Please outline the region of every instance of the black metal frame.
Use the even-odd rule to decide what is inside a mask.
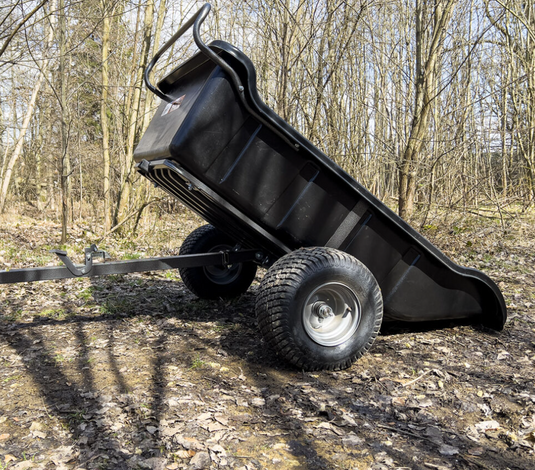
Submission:
[[[0,272],[0,284],[7,284],[85,277],[153,271],[182,268],[200,267],[218,265],[226,266],[238,263],[249,262],[261,262],[265,257],[263,253],[255,249],[224,251],[201,254],[197,254],[112,262],[93,263],[93,257],[108,257],[104,251],[99,250],[93,245],[85,250],[85,265],[76,266],[70,259],[64,251],[52,250],[66,266],[61,266],[34,268],[16,269]]]

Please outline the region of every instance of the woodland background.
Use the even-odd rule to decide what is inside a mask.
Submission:
[[[409,220],[416,214],[423,225],[431,208],[470,212],[501,218],[529,207],[535,196],[535,2],[514,0],[334,0],[212,0],[213,11],[203,27],[204,40],[225,39],[242,49],[257,66],[259,90],[267,104],[376,195]],[[153,54],[189,16],[202,6],[202,2],[167,0],[3,0],[0,11],[0,210],[29,205],[62,221],[64,242],[72,222],[85,217],[103,234],[119,229],[134,230],[143,210],[174,210],[174,204],[137,175],[132,163],[132,153],[159,102],[142,84],[142,72]],[[155,74],[157,78],[196,51],[190,37],[175,45]]]

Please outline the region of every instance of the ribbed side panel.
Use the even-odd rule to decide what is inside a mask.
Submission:
[[[198,214],[209,223],[218,228],[226,233],[244,248],[260,249],[271,256],[274,260],[282,254],[278,250],[264,240],[244,222],[238,219],[217,201],[204,192],[197,188],[193,188],[189,181],[177,173],[167,168],[160,167],[153,168],[151,172],[145,176],[159,187],[178,199],[189,208]]]

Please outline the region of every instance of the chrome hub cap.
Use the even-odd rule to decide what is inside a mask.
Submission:
[[[337,346],[348,340],[356,331],[360,322],[360,305],[357,297],[352,289],[343,283],[335,282],[330,282],[318,286],[307,298],[302,314],[303,325],[308,336],[315,342],[323,346]]]

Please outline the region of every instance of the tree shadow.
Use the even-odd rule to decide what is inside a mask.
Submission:
[[[169,281],[162,276],[114,276],[91,280],[91,299],[86,310],[73,308],[72,314],[60,319],[35,317],[33,322],[15,322],[2,324],[2,340],[18,356],[50,422],[48,437],[19,438],[7,442],[16,456],[42,454],[60,447],[70,447],[64,460],[85,468],[163,468],[175,460],[178,468],[187,468],[195,452],[209,454],[213,467],[287,468],[291,467],[307,469],[408,467],[423,468],[425,463],[451,465],[455,468],[533,468],[534,457],[518,446],[496,452],[498,437],[475,443],[457,429],[455,418],[462,401],[436,395],[444,416],[435,416],[414,396],[428,393],[422,378],[410,393],[393,379],[395,368],[427,367],[430,377],[438,367],[422,365],[436,359],[434,347],[412,349],[410,358],[400,355],[397,346],[409,336],[438,331],[436,326],[408,325],[388,326],[370,353],[345,372],[304,373],[282,363],[261,341],[254,319],[255,287],[237,300],[208,302],[192,298],[181,283]],[[451,375],[454,382],[475,382],[482,390],[511,387],[511,376],[490,370],[467,372],[460,364],[444,365],[442,373]],[[427,433],[428,428],[437,428],[442,435],[439,445]],[[440,453],[442,444],[460,451],[450,457]],[[533,390],[533,384],[518,381],[514,386]],[[476,457],[468,452],[475,447],[483,448]],[[63,427],[63,435],[51,429],[54,424]]]

